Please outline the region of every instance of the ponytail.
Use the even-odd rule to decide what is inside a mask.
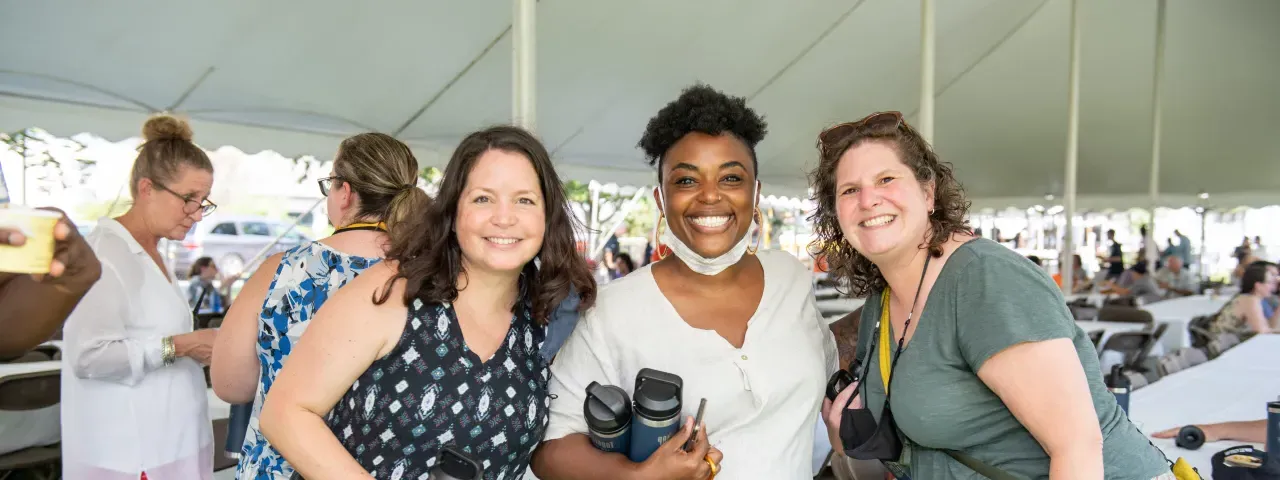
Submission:
[[[385,213],[382,217],[387,227],[388,235],[394,243],[397,238],[413,234],[417,229],[418,224],[424,221],[426,214],[426,210],[431,204],[431,199],[424,190],[416,186],[415,185],[403,187],[389,202]]]

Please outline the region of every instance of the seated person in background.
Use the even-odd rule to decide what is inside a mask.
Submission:
[[[1072,293],[1083,293],[1092,289],[1093,284],[1083,267],[1082,258],[1078,253],[1073,256],[1073,274]],[[1054,274],[1052,277],[1059,287],[1062,287],[1063,281],[1061,272]]]
[[[1206,443],[1211,442],[1229,440],[1257,443],[1264,443],[1266,439],[1266,419],[1259,420],[1224,422],[1209,424],[1200,424],[1194,425],[1204,432]],[[1155,433],[1151,437],[1168,439],[1175,438],[1182,427],[1175,427]]]
[[[635,270],[634,263],[629,254],[625,253],[619,253],[614,259],[614,263],[615,267],[613,273],[613,278],[616,279],[625,276]]]
[[[101,266],[97,258],[77,229],[65,216],[54,229],[54,258],[48,276],[38,276],[23,274],[0,273],[0,333],[0,359],[19,356],[53,336],[84,295],[99,279]],[[0,229],[0,248],[9,248],[24,245],[26,237],[14,230]]]
[[[1280,328],[1277,324],[1279,315],[1274,309],[1267,315],[1267,298],[1275,294],[1278,281],[1275,269],[1266,262],[1255,262],[1244,270],[1241,280],[1241,292],[1226,305],[1218,314],[1210,325],[1210,332],[1215,333],[1230,333],[1246,337],[1261,333],[1271,333]]]
[[[226,292],[221,292],[214,286],[213,281],[218,278],[219,270],[211,257],[204,256],[198,259],[193,263],[188,275],[189,283],[187,289],[187,302],[194,310],[198,301],[200,304],[198,314],[214,314],[223,313],[226,309]],[[229,282],[223,282],[224,291],[229,289]]]
[[[1101,290],[1103,294],[1114,294],[1122,296],[1131,296],[1140,300],[1145,304],[1157,302],[1164,298],[1164,294],[1159,287],[1148,273],[1146,262],[1140,261],[1128,270],[1132,276],[1132,280],[1128,286],[1122,286],[1116,282],[1111,282]]]
[[[1189,271],[1184,268],[1181,258],[1174,256],[1166,258],[1167,263],[1166,267],[1158,271],[1155,275],[1155,281],[1160,288],[1164,289],[1169,297],[1194,295],[1196,290],[1196,280]]]

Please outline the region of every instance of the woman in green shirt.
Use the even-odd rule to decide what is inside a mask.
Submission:
[[[823,415],[833,445],[841,446],[841,423],[847,409],[867,408],[880,428],[896,434],[903,446],[887,464],[918,479],[982,479],[974,469],[993,468],[1017,478],[1173,479],[1168,461],[1129,420],[1105,385],[1093,344],[1075,324],[1054,281],[1025,258],[999,244],[973,236],[965,218],[969,204],[948,163],[940,162],[926,141],[895,112],[885,112],[829,129],[819,136],[820,164],[812,174],[818,206],[814,226],[833,278],[846,281],[855,296],[865,296],[857,353],[867,366],[862,384],[849,386],[833,401],[824,402]],[[892,392],[888,404],[897,428],[885,428],[885,391]],[[851,451],[859,445],[844,445],[836,451]]]

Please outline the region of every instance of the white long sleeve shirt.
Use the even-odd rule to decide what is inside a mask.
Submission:
[[[833,335],[817,310],[809,271],[795,258],[781,251],[760,251],[759,256],[765,275],[764,293],[758,308],[749,321],[742,348],[736,348],[714,331],[693,328],[682,319],[658,287],[648,266],[603,287],[593,308],[584,315],[552,365],[550,418],[544,441],[588,430],[583,413],[584,390],[593,381],[618,386],[633,395],[635,376],[641,368],[652,368],[678,375],[683,379],[682,417],[695,415],[701,397],[708,401],[704,417],[709,441],[724,453],[719,479],[811,479],[815,428],[828,376],[836,370],[838,359]]]
[[[143,471],[150,480],[212,479],[212,430],[208,410],[205,379],[200,364],[188,358],[179,358],[173,365],[163,365],[161,338],[191,332],[193,326],[190,308],[171,274],[166,276],[126,229],[115,220],[103,218],[86,239],[103,266],[100,280],[89,290],[68,319],[64,329],[64,372],[62,376],[62,455],[64,475],[68,480],[137,480]]]

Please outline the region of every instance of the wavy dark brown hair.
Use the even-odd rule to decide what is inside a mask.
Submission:
[[[926,241],[920,246],[936,257],[942,254],[941,245],[955,234],[968,233],[972,230],[966,218],[970,205],[960,183],[955,179],[952,164],[940,161],[928,142],[913,128],[904,121],[896,125],[872,122],[868,125],[858,125],[842,138],[819,147],[820,163],[810,174],[810,183],[814,189],[813,198],[819,208],[808,218],[814,225],[815,240],[809,246],[812,255],[825,254],[830,278],[848,285],[850,295],[861,297],[884,289],[888,284],[877,266],[853,248],[844,235],[839,222],[836,205],[836,171],[843,154],[850,149],[867,142],[881,142],[892,147],[899,154],[900,160],[912,170],[916,179],[925,187],[932,183],[934,190],[933,212],[929,216],[929,226]]]
[[[516,305],[531,308],[532,317],[540,325],[546,325],[554,309],[575,290],[580,297],[579,311],[584,311],[594,305],[596,286],[584,257],[577,253],[574,232],[579,222],[572,214],[560,179],[553,166],[546,148],[530,133],[515,126],[496,126],[468,135],[457,147],[444,171],[439,193],[423,215],[412,216],[402,221],[402,227],[391,232],[392,244],[386,258],[399,262],[398,271],[383,290],[375,294],[374,303],[385,303],[390,295],[390,285],[400,278],[406,280],[403,302],[407,305],[416,298],[428,302],[452,302],[458,297],[458,275],[463,274],[462,253],[455,231],[458,204],[468,177],[481,156],[487,151],[498,150],[521,155],[529,159],[538,175],[544,201],[546,224],[542,246],[535,258],[525,266],[520,277],[519,294]]]

